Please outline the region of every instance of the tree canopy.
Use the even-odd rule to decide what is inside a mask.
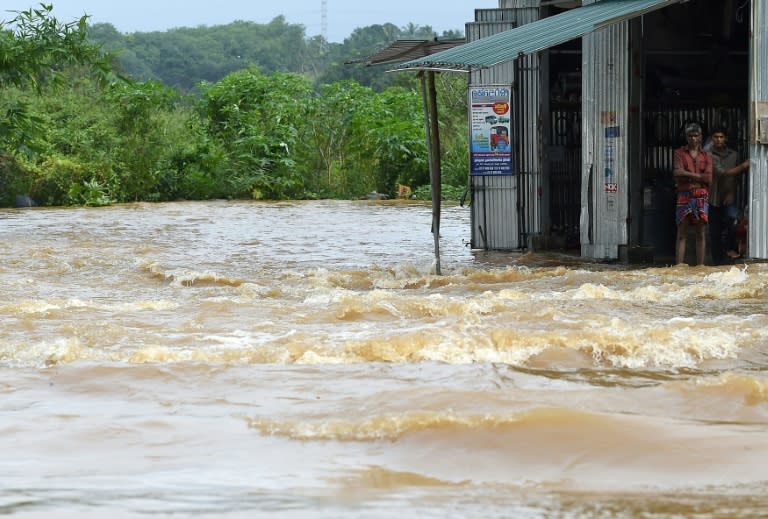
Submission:
[[[77,21],[62,23],[52,15],[53,4],[40,4],[39,8],[22,11],[15,11],[16,16],[8,22],[0,21],[0,88],[10,85],[21,86],[29,84],[37,86],[42,79],[50,80],[56,78],[58,73],[64,66],[73,64],[88,65],[104,75],[110,72],[108,61],[102,54],[99,46],[88,41],[86,26],[87,16],[83,16]]]
[[[319,37],[307,38],[302,25],[288,23],[282,15],[265,24],[243,21],[222,25],[179,28],[161,32],[141,32],[122,34],[109,23],[94,24],[89,30],[89,39],[116,54],[116,66],[126,74],[138,80],[154,79],[185,92],[194,89],[200,81],[215,82],[232,72],[254,65],[264,73],[289,72],[301,74],[309,78],[315,86],[345,79],[355,79],[362,84],[380,90],[389,86],[396,80],[392,75],[382,73],[382,68],[347,64],[350,60],[370,56],[398,39],[430,39],[436,36],[431,26],[418,26],[413,24],[400,28],[390,23],[355,29],[341,44],[325,42]],[[442,38],[461,37],[457,30],[443,33]]]
[[[108,24],[88,25],[86,17],[64,24],[52,16],[52,5],[41,4],[40,8],[16,13],[12,20],[0,24],[0,205],[13,205],[15,194],[26,194],[41,205],[103,205],[117,202],[223,198],[283,199],[320,198],[357,198],[371,191],[395,195],[398,184],[408,184],[417,192],[429,183],[421,97],[415,75],[386,73],[375,67],[344,65],[351,58],[369,56],[396,38],[431,37],[431,29],[411,25],[401,30],[389,23],[355,30],[343,44],[329,44],[318,37],[305,39],[303,26],[287,24],[282,16],[265,25],[242,21],[223,26],[173,29],[164,33],[121,34]],[[467,178],[465,80],[449,74],[440,81],[445,160],[444,177],[456,190],[463,190]],[[111,70],[122,72],[123,80],[117,81]]]
[[[63,23],[52,16],[52,4],[40,4],[39,8],[13,12],[16,16],[7,22],[0,21],[0,89],[31,87],[39,91],[44,83],[57,84],[61,81],[61,74],[68,66],[81,65],[91,68],[100,80],[106,80],[110,73],[109,58],[101,53],[100,47],[88,41],[85,16],[74,22]],[[33,142],[39,132],[38,119],[27,110],[27,106],[19,99],[4,95],[0,105],[0,143],[4,147],[21,148]]]

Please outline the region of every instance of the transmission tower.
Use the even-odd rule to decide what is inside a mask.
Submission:
[[[324,42],[326,42],[328,37],[327,32],[328,27],[327,14],[327,0],[321,0],[321,36]]]

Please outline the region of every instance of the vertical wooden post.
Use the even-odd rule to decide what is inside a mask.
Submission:
[[[439,243],[440,233],[441,199],[441,156],[438,121],[437,99],[435,81],[435,73],[427,70],[426,75],[423,71],[418,73],[421,80],[424,110],[430,177],[432,205],[432,231],[434,240],[435,260],[435,271],[436,275],[442,275],[441,268]]]

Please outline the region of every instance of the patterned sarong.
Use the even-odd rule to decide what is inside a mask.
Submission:
[[[704,188],[694,188],[688,191],[679,191],[677,194],[676,219],[678,225],[686,216],[691,215],[692,222],[708,222],[708,212],[709,208],[708,199],[708,189]]]

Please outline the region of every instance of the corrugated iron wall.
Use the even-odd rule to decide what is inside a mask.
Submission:
[[[582,256],[600,259],[618,259],[620,246],[628,243],[628,230],[627,226],[629,186],[627,152],[629,81],[629,31],[627,22],[620,22],[586,35],[582,40],[582,102],[583,112],[582,155],[582,210],[580,224]]]
[[[541,216],[540,186],[541,182],[539,121],[541,92],[538,54],[524,58],[503,63],[487,69],[478,70],[470,72],[470,85],[513,85],[514,176],[491,175],[487,176],[473,175],[470,180],[472,192],[471,218],[472,222],[471,247],[498,250],[520,249],[528,246],[531,235],[540,232]],[[475,21],[466,25],[467,41],[472,41],[534,21],[539,19],[539,0],[499,0],[499,9],[475,9]]]
[[[530,247],[532,237],[541,232],[543,183],[542,174],[542,127],[541,123],[542,97],[548,95],[544,88],[548,86],[548,81],[542,81],[541,56],[538,52],[513,61],[515,72],[515,116],[518,135],[516,140],[518,144],[516,178],[518,183],[519,247]],[[524,25],[539,20],[541,16],[541,0],[499,0],[499,7],[515,11],[517,26]]]
[[[519,150],[517,154],[519,167],[517,173],[521,195],[520,212],[522,223],[520,230],[521,246],[530,247],[532,237],[541,232],[542,189],[541,146],[542,140],[540,120],[541,114],[541,100],[543,87],[540,68],[540,55],[536,53],[516,60],[517,68],[516,110]]]
[[[750,180],[749,190],[750,196],[748,208],[749,225],[748,230],[748,257],[768,260],[768,143],[757,143],[757,137],[759,112],[765,113],[765,107],[762,103],[768,103],[768,3],[755,0],[752,4],[751,33],[751,105],[754,111],[751,118],[750,153],[751,164],[749,176]]]
[[[479,249],[507,250],[519,247],[519,235],[518,230],[520,223],[517,211],[518,184],[515,176],[487,175],[474,175],[470,177],[471,197],[471,247]],[[513,10],[497,9],[476,9],[475,14],[477,21],[466,24],[466,41],[472,41],[514,28],[517,24]],[[490,68],[473,71],[470,75],[470,85],[512,84],[514,80],[514,62],[506,62]],[[514,167],[517,159],[513,157]]]

